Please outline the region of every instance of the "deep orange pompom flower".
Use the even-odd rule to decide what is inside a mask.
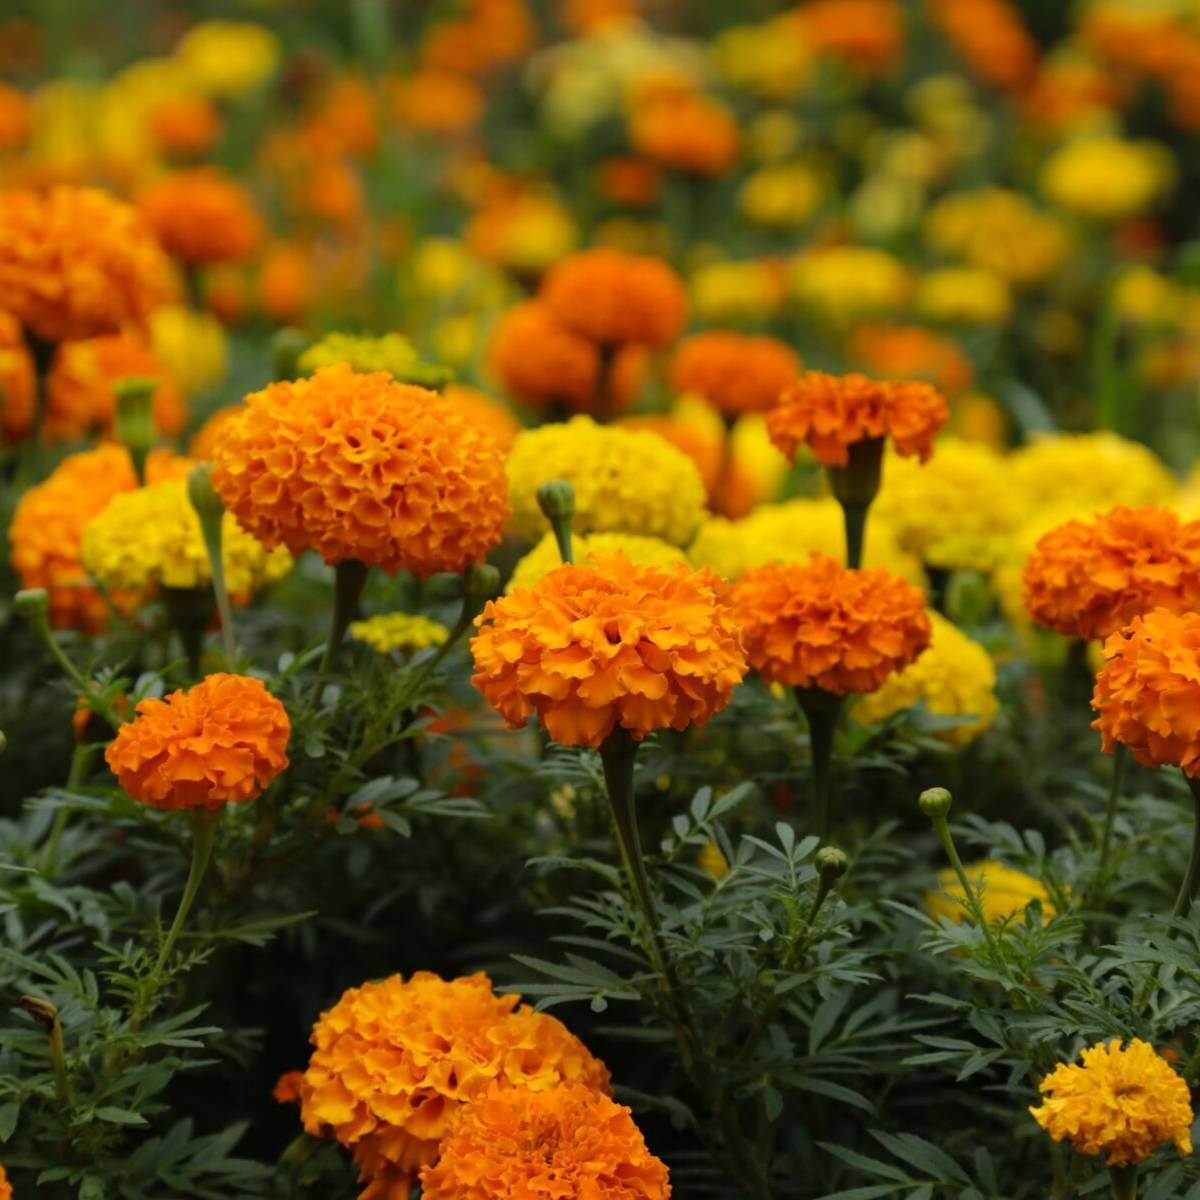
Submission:
[[[681,332],[687,320],[687,299],[683,282],[668,264],[654,257],[630,255],[612,249],[600,248],[569,255],[549,270],[538,295],[562,326],[602,346],[636,343],[655,346],[666,345]]]
[[[559,1020],[520,1004],[518,994],[497,995],[483,973],[448,981],[428,972],[416,972],[407,982],[399,975],[350,989],[315,1024],[311,1038],[315,1048],[299,1086],[302,1121],[310,1135],[331,1135],[353,1151],[364,1180],[373,1183],[364,1196],[401,1195],[419,1168],[436,1160],[439,1147],[465,1105],[480,1099],[493,1084],[540,1093],[566,1083],[607,1093],[610,1079],[606,1068]]]
[[[733,587],[732,598],[751,666],[767,681],[802,688],[814,688],[837,695],[875,692],[891,674],[907,667],[928,647],[932,633],[923,595],[915,586],[883,569],[848,570],[826,555],[813,554],[808,562],[773,563],[745,572]]]
[[[676,351],[670,370],[670,382],[676,392],[701,394],[727,417],[768,410],[776,404],[785,388],[801,373],[801,360],[790,347],[775,338],[719,331],[696,334],[685,340]]]
[[[0,442],[9,443],[15,442],[27,436],[33,427],[36,385],[33,360],[24,340],[19,322],[8,313],[0,311]]]
[[[521,1196],[558,1197],[562,1200],[668,1200],[672,1192],[666,1165],[649,1151],[629,1109],[590,1088],[564,1085],[538,1094],[522,1089],[491,1088],[485,1098],[470,1106],[444,1142],[438,1163],[421,1171],[422,1194],[428,1200],[509,1200]]]
[[[48,440],[76,440],[96,431],[106,436],[112,434],[116,412],[115,385],[122,379],[135,376],[160,381],[152,397],[152,413],[156,430],[171,437],[181,431],[186,419],[186,406],[180,390],[164,365],[147,342],[130,332],[64,343],[60,346],[48,377],[44,431]]]
[[[174,298],[176,286],[168,258],[146,224],[132,207],[98,189],[60,186],[45,194],[20,189],[0,190],[0,308],[12,314],[29,332],[48,342],[85,338],[116,331],[128,324],[142,325],[152,309]]]
[[[599,746],[618,725],[639,740],[653,730],[701,724],[726,705],[747,668],[726,586],[708,569],[633,563],[621,551],[596,557],[587,565],[563,565],[533,584],[488,604],[476,622],[480,632],[471,642],[475,665],[472,682],[513,728],[521,728],[534,713],[551,737],[562,744]]]
[[[1134,618],[1127,627],[1111,635],[1104,644],[1105,663],[1097,676],[1091,705],[1098,715],[1091,725],[1101,733],[1104,752],[1113,753],[1116,743],[1127,745],[1138,762],[1145,766],[1178,766],[1191,778],[1200,778],[1200,613],[1175,613],[1164,607]]]
[[[778,404],[767,415],[768,430],[775,445],[793,462],[799,445],[808,445],[819,462],[828,467],[847,465],[850,447],[859,442],[889,438],[900,455],[929,459],[936,434],[948,422],[949,414],[945,400],[931,385],[915,381],[878,381],[857,373],[840,376],[811,371],[804,374],[783,393]]]
[[[703,95],[689,91],[675,91],[656,95],[637,105],[630,124],[630,138],[634,150],[645,158],[664,167],[691,175],[714,177],[725,174],[734,166],[740,154],[742,141],[736,120],[728,110]]]
[[[171,693],[165,699],[147,698],[137,704],[134,719],[122,725],[104,758],[128,796],[144,804],[164,810],[217,809],[226,803],[254,800],[288,764],[286,749],[292,728],[284,705],[269,693],[258,678],[221,673],[208,676],[192,688]]]
[[[147,186],[137,197],[137,207],[168,252],[189,266],[220,262],[244,261],[258,246],[263,236],[263,225],[244,188],[217,168],[200,167],[174,172]]]
[[[393,573],[405,568],[424,578],[439,572],[459,572],[480,559],[499,541],[509,513],[503,455],[494,437],[445,398],[425,389],[396,383],[389,373],[358,373],[339,363],[298,381],[276,383],[247,398],[242,418],[228,422],[215,444],[213,483],[240,525],[270,549],[283,543],[295,554],[312,547],[332,565],[351,558]]]
[[[1119,506],[1088,521],[1073,519],[1043,535],[1027,559],[1023,574],[1025,606],[1036,622],[1066,635],[1088,639],[1109,637],[1136,616],[1161,607],[1182,611],[1200,607],[1200,522],[1184,522],[1172,511],[1152,506],[1136,509]]]

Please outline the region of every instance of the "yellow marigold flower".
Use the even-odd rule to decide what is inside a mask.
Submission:
[[[349,627],[350,636],[355,640],[368,645],[381,654],[386,654],[400,650],[419,650],[442,645],[447,641],[449,634],[447,628],[440,623],[422,615],[395,611],[352,622]]]
[[[1057,914],[1046,887],[1037,879],[994,860],[985,859],[967,865],[965,870],[979,896],[985,919],[990,923],[1007,919],[1021,913],[1032,900],[1040,901],[1044,917],[1048,920]],[[937,874],[937,890],[925,894],[925,907],[932,917],[943,917],[959,922],[969,918],[969,910],[965,907],[966,896],[954,868],[945,868]]]
[[[926,464],[890,454],[884,466],[883,484],[872,511],[872,519],[881,518],[891,527],[902,547],[920,557],[928,565],[949,570],[966,569],[988,572],[998,564],[1023,513],[1013,492],[1003,458],[984,445],[946,437],[938,441],[934,455]]]
[[[574,561],[581,564],[594,562],[595,557],[620,550],[634,563],[667,566],[686,563],[688,558],[679,548],[658,538],[624,533],[595,533],[588,535],[574,535],[572,541]],[[559,548],[552,532],[547,532],[531,551],[519,560],[506,587],[508,592],[533,585],[549,572],[562,564]]]
[[[186,479],[170,479],[118,495],[84,527],[80,553],[83,565],[90,575],[111,591],[147,592],[158,585],[182,589],[206,587],[212,579],[199,519],[188,497]],[[270,551],[243,529],[229,513],[224,514],[222,528],[222,556],[229,593],[236,602],[248,602],[256,591],[286,574],[292,568],[292,555],[282,546]]]
[[[879,689],[859,702],[853,711],[859,723],[874,724],[885,720],[897,712],[923,701],[931,715],[971,719],[938,732],[937,737],[953,746],[962,747],[973,741],[990,726],[1000,708],[995,693],[996,676],[995,665],[986,650],[937,613],[931,612],[932,637],[928,649],[908,667],[887,679]]]
[[[738,202],[741,211],[752,223],[771,228],[789,228],[801,225],[811,217],[824,200],[826,189],[822,181],[813,170],[803,164],[779,164],[761,168],[747,178],[739,193]]]
[[[800,302],[834,324],[844,325],[862,317],[895,311],[907,301],[911,292],[911,278],[901,260],[882,250],[864,246],[829,246],[810,249],[793,260],[790,269],[792,290]]]
[[[1070,142],[1055,152],[1042,168],[1041,189],[1056,204],[1078,215],[1100,221],[1118,221],[1144,212],[1155,204],[1172,186],[1174,169],[1168,149],[1154,142],[1132,141],[1114,137],[1094,137]]]
[[[810,79],[814,55],[798,29],[795,21],[781,19],[750,25],[741,25],[726,29],[714,39],[712,48],[717,72],[725,81],[756,96],[770,100],[787,100],[804,90]]]
[[[709,839],[700,850],[698,858],[698,865],[714,880],[721,880],[729,872],[729,863],[722,851],[715,841]]]
[[[773,562],[803,562],[815,551],[844,562],[845,558],[844,521],[840,505],[832,498],[799,499],[776,505],[763,505],[738,521],[715,516],[705,521],[688,550],[690,561],[696,566],[707,566],[726,579],[735,580],[747,570]],[[865,567],[879,567],[924,588],[926,579],[919,559],[901,548],[891,527],[873,513],[867,525],[864,553]]]
[[[1113,287],[1110,299],[1113,308],[1124,320],[1136,324],[1161,324],[1175,321],[1181,315],[1185,294],[1174,282],[1148,266],[1140,264],[1124,270]]]
[[[280,56],[278,40],[270,30],[255,23],[217,20],[211,20],[194,25],[175,46],[175,56],[196,88],[210,95],[222,97],[239,95],[255,88],[274,72]]]
[[[1193,1152],[1190,1131],[1193,1115],[1188,1084],[1151,1045],[1134,1037],[1125,1048],[1118,1038],[1083,1050],[1082,1065],[1060,1064],[1038,1084],[1045,1098],[1039,1107],[1030,1107],[1031,1116],[1057,1141],[1068,1140],[1081,1154],[1106,1154],[1109,1166],[1131,1166],[1149,1157],[1161,1144],[1171,1141],[1182,1156]]]
[[[565,478],[575,489],[574,531],[578,533],[623,532],[655,537],[676,545],[686,545],[703,517],[705,488],[694,461],[653,433],[619,427],[597,425],[591,418],[580,414],[569,421],[520,432],[513,444],[507,463],[514,526],[528,537],[539,537],[549,526],[538,505],[536,492],[542,483]]]
[[[223,326],[212,314],[193,310],[177,305],[159,307],[150,315],[149,326],[151,342],[155,353],[167,368],[171,376],[187,395],[194,395],[218,384],[225,378],[228,368],[228,345]]]
[[[419,354],[409,339],[398,333],[390,333],[379,337],[361,336],[333,331],[305,350],[297,363],[303,372],[310,373],[341,363],[347,364],[357,373],[388,372],[399,382],[429,387],[440,387],[449,381],[453,373],[443,366],[421,362]]]
[[[922,276],[918,284],[915,301],[918,313],[925,319],[936,322],[970,325],[996,325],[1005,323],[1011,315],[1013,303],[1009,285],[1003,277],[991,271],[977,267],[963,266],[934,269]]]
[[[695,314],[700,320],[712,325],[756,323],[773,315],[781,308],[785,297],[786,287],[783,270],[776,264],[766,260],[750,260],[737,262],[714,262],[698,268],[690,277],[689,288]]]

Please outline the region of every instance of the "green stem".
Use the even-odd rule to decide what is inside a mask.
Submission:
[[[933,819],[935,833],[964,891],[964,897],[974,919],[981,929],[988,944],[994,955],[998,955],[998,950],[976,889],[966,872],[952,837],[948,822],[945,816],[940,816]]]
[[[847,568],[856,569],[861,567],[866,524],[869,504],[859,504],[843,503],[842,507],[845,532]]]
[[[414,692],[438,667],[471,627],[476,613],[476,606],[471,597],[465,595],[462,609],[446,640],[438,649],[418,670],[411,681]]]
[[[1108,865],[1114,822],[1121,795],[1123,783],[1129,760],[1129,749],[1123,744],[1117,743],[1113,760],[1108,800],[1100,847],[1099,870],[1102,874]]]
[[[822,843],[828,840],[831,822],[831,794],[833,750],[836,733],[845,702],[845,698],[813,688],[796,688],[796,695],[808,723],[810,742],[811,772],[811,803],[815,830]]]
[[[325,682],[331,671],[347,629],[353,618],[366,581],[369,568],[357,559],[345,559],[336,566],[334,604],[325,649],[320,663],[309,705],[310,712],[316,708]]]
[[[1200,878],[1200,781],[1187,777],[1187,781],[1192,794],[1195,808],[1192,835],[1192,844],[1187,869],[1173,909],[1172,918],[1180,918],[1187,915],[1192,905]]]
[[[46,842],[42,851],[40,866],[41,873],[45,875],[51,874],[56,864],[59,847],[70,819],[71,809],[64,807],[57,812]],[[89,743],[81,743],[74,746],[70,769],[66,784],[67,791],[74,791],[85,776],[97,746]]]
[[[845,530],[847,566],[853,570],[861,567],[867,517],[870,506],[879,490],[881,482],[884,438],[865,439],[849,446],[847,464],[826,469],[831,489],[842,507]]]
[[[1136,1200],[1138,1189],[1138,1184],[1137,1180],[1138,1168],[1136,1163],[1122,1167],[1109,1167],[1110,1173],[1113,1200]]]
[[[176,914],[160,951],[155,968],[155,974],[161,973],[174,947],[199,890],[211,858],[221,809],[211,810],[200,810],[189,814],[193,835],[191,862],[189,872]]]
[[[205,635],[214,611],[213,595],[209,588],[178,588],[162,586],[160,592],[164,606],[183,649],[191,678],[198,678],[201,674],[201,664]]]

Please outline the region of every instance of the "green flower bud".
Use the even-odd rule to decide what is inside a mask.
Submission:
[[[493,565],[486,563],[477,563],[469,567],[465,575],[465,594],[468,600],[477,605],[481,605],[499,595],[501,587],[501,578],[499,570]]]
[[[201,463],[192,469],[187,478],[187,484],[189,500],[203,523],[206,519],[220,521],[225,511],[222,499],[213,486],[211,480],[212,465],[208,463]]]
[[[286,327],[277,331],[271,340],[270,347],[272,366],[272,378],[276,381],[288,381],[296,379],[301,372],[299,361],[309,345],[309,340],[300,330],[290,327]]]
[[[921,793],[918,800],[919,806],[924,814],[934,820],[942,819],[949,813],[953,800],[951,793],[945,787],[935,787],[926,790]]]
[[[23,589],[15,594],[13,603],[14,609],[22,618],[34,625],[44,623],[47,618],[49,606],[48,592],[44,588]]]
[[[147,455],[154,445],[157,437],[153,414],[153,397],[159,386],[159,380],[145,377],[130,376],[118,380],[113,387],[115,399],[115,429],[117,438],[130,452],[139,481],[144,480],[144,466]]]
[[[540,508],[552,525],[560,521],[568,522],[573,518],[575,510],[575,496],[573,486],[566,480],[559,479],[546,482],[537,489],[537,497]]]
[[[833,846],[825,846],[817,851],[814,860],[818,871],[823,880],[831,882],[840,878],[847,872],[849,865],[849,859],[845,852]]]

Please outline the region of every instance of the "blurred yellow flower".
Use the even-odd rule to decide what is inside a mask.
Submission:
[[[966,865],[966,875],[980,894],[984,917],[990,924],[1021,913],[1032,900],[1040,900],[1044,918],[1050,920],[1057,914],[1046,887],[1037,879],[994,860],[987,859]],[[926,893],[925,902],[927,910],[932,917],[945,917],[957,923],[970,918],[969,910],[964,907],[966,895],[952,867],[937,872],[937,892]]]
[[[750,157],[759,162],[767,163],[778,162],[792,155],[799,147],[803,138],[803,127],[793,113],[784,108],[772,108],[758,114],[750,121],[747,131],[747,147]]]
[[[187,395],[194,395],[220,383],[228,371],[228,346],[223,326],[211,313],[190,310],[184,306],[172,305],[158,308],[151,314],[149,326],[153,350]]]
[[[1180,316],[1183,305],[1183,297],[1179,288],[1173,281],[1146,265],[1140,264],[1125,269],[1115,283],[1111,295],[1111,304],[1120,317],[1133,324],[1159,325],[1172,322]]]
[[[696,269],[690,277],[689,288],[695,314],[701,320],[712,325],[753,323],[764,320],[778,312],[782,305],[785,289],[783,271],[768,259],[709,263]]]
[[[844,325],[862,317],[895,311],[905,303],[911,292],[911,279],[903,263],[892,255],[880,249],[862,246],[832,246],[811,249],[793,259],[788,270],[792,291],[800,302],[834,324]]]
[[[923,275],[918,284],[916,296],[916,310],[925,319],[940,323],[974,325],[993,325],[1006,323],[1012,312],[1012,299],[1009,286],[1005,279],[991,271],[977,267],[964,266],[935,269]]]
[[[1042,191],[1056,204],[1080,216],[1104,222],[1121,220],[1147,211],[1171,189],[1175,175],[1174,163],[1167,148],[1157,143],[1109,137],[1093,137],[1069,142],[1054,153],[1044,165],[1041,176]]]
[[[573,535],[572,542],[573,560],[580,564],[591,561],[596,555],[622,550],[632,562],[667,566],[687,562],[687,557],[681,549],[658,538],[626,533],[594,533],[586,535]],[[561,556],[553,533],[547,532],[533,548],[519,560],[506,587],[506,591],[533,585],[550,571],[561,565]]]
[[[724,854],[715,841],[709,840],[700,850],[697,861],[700,868],[714,880],[718,881],[728,874],[729,864]]]
[[[799,23],[785,18],[754,25],[736,26],[725,30],[713,40],[712,54],[717,73],[727,82],[760,98],[779,101],[790,99],[804,90],[809,83],[814,59],[813,52],[803,39]]]
[[[742,212],[750,221],[763,226],[785,228],[802,224],[810,218],[824,199],[825,188],[815,172],[804,164],[794,163],[768,166],[752,172],[743,184],[737,201]]]
[[[349,627],[349,634],[355,640],[370,646],[381,654],[404,650],[419,650],[442,645],[448,640],[449,632],[443,624],[421,615],[395,611],[352,622]]]
[[[358,373],[387,372],[400,382],[435,388],[443,386],[454,374],[443,366],[422,362],[417,351],[408,338],[395,332],[373,338],[332,331],[303,352],[297,362],[301,370],[310,373],[344,362]]]
[[[198,90],[217,97],[232,97],[248,92],[264,82],[274,71],[280,59],[280,47],[274,34],[264,26],[248,22],[213,20],[194,25],[177,44],[174,52]]]

